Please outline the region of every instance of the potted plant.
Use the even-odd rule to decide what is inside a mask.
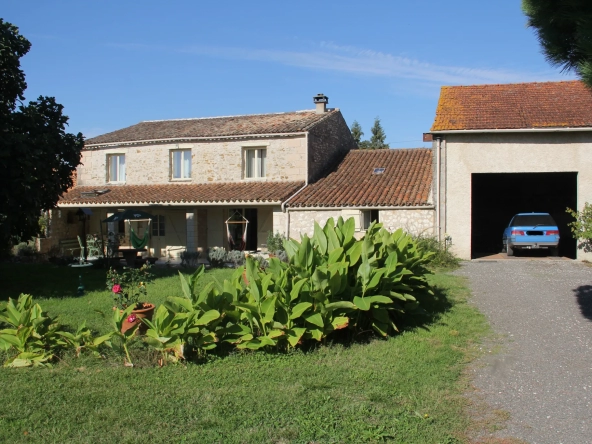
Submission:
[[[139,324],[139,331],[145,330],[145,325],[141,322],[141,318],[152,319],[155,307],[154,304],[139,300],[147,295],[147,284],[152,280],[153,276],[150,270],[150,264],[146,264],[140,268],[134,268],[124,267],[121,273],[111,267],[107,273],[107,279],[106,284],[108,289],[112,292],[115,306],[114,309],[120,310],[122,313],[130,307],[134,307],[130,313],[123,322],[121,328],[122,334]]]

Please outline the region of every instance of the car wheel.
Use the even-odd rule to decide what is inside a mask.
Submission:
[[[552,247],[551,249],[550,247],[550,252],[551,256],[556,257],[560,254],[559,253],[558,247]]]
[[[507,256],[514,256],[514,249],[508,244],[506,244],[506,250]]]

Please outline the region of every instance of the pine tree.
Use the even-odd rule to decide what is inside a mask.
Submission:
[[[361,139],[364,134],[364,133],[360,124],[355,120],[353,121],[351,128],[351,133],[357,145],[359,145],[361,141]]]
[[[385,143],[386,135],[381,125],[379,117],[376,117],[374,123],[373,127],[371,129],[372,135],[370,141],[370,148],[377,149],[388,148],[388,145]]]
[[[578,75],[588,86],[592,87],[592,2],[588,0],[572,0],[568,1],[548,0],[522,0],[522,10],[528,18],[528,26],[534,28],[546,58],[554,66],[561,66],[563,71],[575,71]]]

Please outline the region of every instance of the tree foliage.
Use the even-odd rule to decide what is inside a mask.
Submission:
[[[62,193],[72,186],[72,173],[80,162],[83,139],[82,134],[74,135],[64,131],[69,118],[62,114],[63,106],[57,103],[54,98],[41,96],[35,101],[23,104],[26,85],[24,72],[20,69],[20,60],[29,50],[31,45],[28,40],[19,34],[17,27],[0,19],[0,248],[5,247],[14,238],[27,239],[37,234],[39,230],[38,219],[42,211],[54,207]]]
[[[565,209],[567,213],[576,219],[568,224],[574,238],[579,241],[578,248],[582,249],[587,252],[592,252],[592,205],[587,202],[585,202],[584,208],[580,213],[570,208]]]
[[[588,86],[592,87],[592,3],[588,0],[569,0],[565,1],[553,0],[522,0],[522,8],[528,19],[528,26],[535,29],[547,60],[554,66],[560,66],[564,70],[574,70]]]
[[[381,125],[379,117],[376,117],[373,125],[371,129],[372,136],[370,140],[371,148],[376,149],[388,148],[388,146],[385,142],[386,138],[386,135]]]
[[[386,135],[381,125],[379,117],[376,117],[373,126],[371,130],[372,135],[370,140],[360,140],[364,134],[360,125],[357,121],[354,121],[351,128],[351,132],[353,137],[357,144],[360,149],[375,149],[388,148],[388,144],[385,143]]]
[[[355,120],[353,121],[351,128],[351,133],[357,145],[358,144],[359,145],[361,141],[361,139],[364,134],[364,133],[360,124]]]

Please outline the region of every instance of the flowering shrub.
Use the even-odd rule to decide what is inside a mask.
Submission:
[[[146,284],[152,280],[154,276],[150,272],[150,264],[146,264],[139,268],[131,268],[125,267],[121,273],[111,267],[107,273],[106,287],[113,293],[114,302],[117,308],[124,310],[128,307],[133,305],[137,309],[141,309],[143,303],[139,302],[140,296],[145,297],[147,294]]]

